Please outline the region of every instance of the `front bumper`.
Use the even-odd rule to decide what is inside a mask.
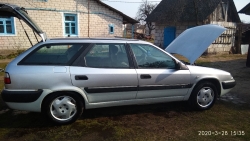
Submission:
[[[10,90],[12,91],[4,89],[1,93],[1,94],[3,101],[8,102],[26,103],[33,102],[37,100],[41,95],[43,92],[43,90],[39,89],[40,90],[30,91],[16,91]]]
[[[232,88],[236,85],[236,81],[234,80],[230,80],[228,81],[223,81],[222,84],[223,89],[231,89]]]

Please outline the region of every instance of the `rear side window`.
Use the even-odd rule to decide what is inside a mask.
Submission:
[[[44,45],[32,52],[19,63],[21,65],[68,65],[75,57],[76,59],[77,54],[80,54],[82,50],[88,46],[88,44],[47,44],[49,45]]]
[[[88,67],[99,68],[129,68],[129,62],[126,50],[124,44],[109,44],[101,43],[99,44],[95,44],[91,50],[89,51],[85,57],[86,66]]]

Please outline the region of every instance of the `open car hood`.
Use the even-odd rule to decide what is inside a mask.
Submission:
[[[224,27],[216,25],[202,25],[204,26],[199,26],[192,28],[186,30],[175,39],[165,50],[170,53],[180,54],[181,55],[185,57],[189,60],[190,64],[194,64],[194,63],[204,52],[226,29]]]
[[[0,3],[0,16],[7,17],[15,17],[22,20],[31,28],[41,37],[43,41],[46,41],[47,38],[46,33],[43,32],[31,18],[30,18],[25,10],[25,8],[21,8],[15,5],[4,3]]]

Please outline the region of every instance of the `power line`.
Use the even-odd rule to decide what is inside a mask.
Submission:
[[[101,0],[101,1],[114,2],[127,3],[145,3],[143,2],[137,2],[139,1],[136,2],[124,1],[110,0]],[[162,2],[160,1],[147,1],[150,2]]]

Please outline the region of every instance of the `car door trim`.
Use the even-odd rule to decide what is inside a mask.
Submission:
[[[194,85],[192,84],[178,84],[176,85],[150,85],[134,86],[127,86],[111,87],[88,87],[84,88],[85,91],[90,94],[95,93],[102,93],[117,92],[121,92],[138,91],[154,90],[158,90],[173,89],[183,89],[190,88]]]
[[[132,91],[136,91],[138,90],[138,86],[123,86],[119,87],[88,87],[83,89],[88,93],[102,93],[117,92],[125,92]]]
[[[172,89],[183,89],[190,88],[194,85],[192,84],[177,84],[175,85],[143,85],[139,86],[139,90],[137,91],[155,90],[159,90]]]

